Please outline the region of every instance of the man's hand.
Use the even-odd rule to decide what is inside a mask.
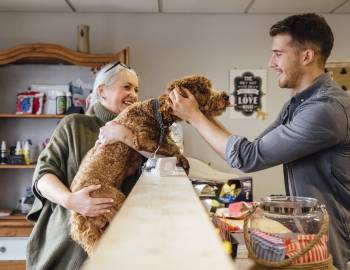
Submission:
[[[173,114],[178,117],[185,121],[186,121],[192,124],[198,116],[202,114],[199,109],[198,103],[197,102],[195,98],[188,89],[184,88],[180,89],[182,90],[186,93],[188,97],[183,97],[180,93],[180,91],[177,87],[170,92],[169,96],[172,103],[172,106]]]
[[[64,207],[71,210],[88,217],[96,217],[103,214],[110,212],[110,209],[113,205],[113,199],[109,198],[94,198],[90,197],[90,193],[97,190],[102,186],[98,185],[90,185],[76,192],[70,193],[65,201]]]

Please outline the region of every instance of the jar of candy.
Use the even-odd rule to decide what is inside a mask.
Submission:
[[[324,206],[320,205],[316,199],[305,197],[277,196],[271,196],[263,199],[252,209],[250,214],[244,223],[244,236],[249,256],[259,264],[275,268],[290,269],[332,269],[332,259],[329,253],[328,242],[328,232],[329,218]]]

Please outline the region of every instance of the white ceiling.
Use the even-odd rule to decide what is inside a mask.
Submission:
[[[158,6],[158,0],[98,0],[69,0],[70,4],[74,7],[77,12],[90,12],[88,13],[97,12],[111,12],[122,13],[126,12],[137,13],[153,13],[159,11]],[[59,1],[66,2],[64,0],[55,0]]]
[[[0,0],[0,12],[67,12],[90,13],[180,13],[203,14],[277,14],[300,13],[310,12],[325,13],[350,13],[350,0],[44,0]]]
[[[59,12],[69,12],[72,10],[71,9],[64,0],[44,0],[46,1],[38,0],[0,0],[0,11],[15,11],[38,12],[48,12],[52,11]]]

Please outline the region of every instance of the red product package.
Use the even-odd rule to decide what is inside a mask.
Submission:
[[[43,101],[43,96],[44,94],[39,92],[33,91],[25,91],[27,92],[18,93],[17,96],[16,110],[16,114],[40,114],[42,113]]]

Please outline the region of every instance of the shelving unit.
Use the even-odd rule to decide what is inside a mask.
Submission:
[[[33,227],[31,223],[26,220],[24,214],[16,214],[4,217],[0,217],[0,239],[4,240],[0,241],[0,247],[2,255],[6,256],[7,253],[13,253],[13,249],[18,245],[17,249],[23,250],[25,248],[27,235],[29,235]],[[0,260],[0,269],[17,270],[21,270],[26,268],[26,262],[23,258],[23,260]],[[15,243],[11,245],[11,239],[15,239]]]
[[[34,169],[36,165],[35,164],[25,165],[14,165],[4,164],[0,164],[0,169]]]
[[[46,114],[37,115],[33,114],[0,114],[0,118],[22,118],[39,119],[60,119],[64,117],[66,115],[62,115]]]
[[[120,61],[129,65],[129,48],[124,49],[117,53],[111,54],[100,54],[80,53],[56,44],[35,43],[18,45],[12,48],[0,52],[0,94],[2,98],[0,102],[0,140],[9,140],[12,145],[17,139],[32,138],[38,139],[42,134],[44,128],[49,137],[55,126],[65,115],[54,115],[14,114],[16,95],[19,89],[25,89],[32,83],[42,82],[42,78],[46,79],[45,83],[56,83],[60,80],[67,82],[75,77],[81,78],[82,74],[94,72],[107,63]],[[14,243],[18,243],[19,250],[24,247],[33,225],[26,220],[23,214],[0,217],[0,269],[25,269],[25,256],[14,260],[8,255]],[[9,201],[18,197],[20,189],[31,184],[31,179],[35,164],[27,165],[6,165],[0,165],[0,189],[4,193],[0,193],[0,208],[9,208]],[[52,81],[47,81],[50,76]]]

